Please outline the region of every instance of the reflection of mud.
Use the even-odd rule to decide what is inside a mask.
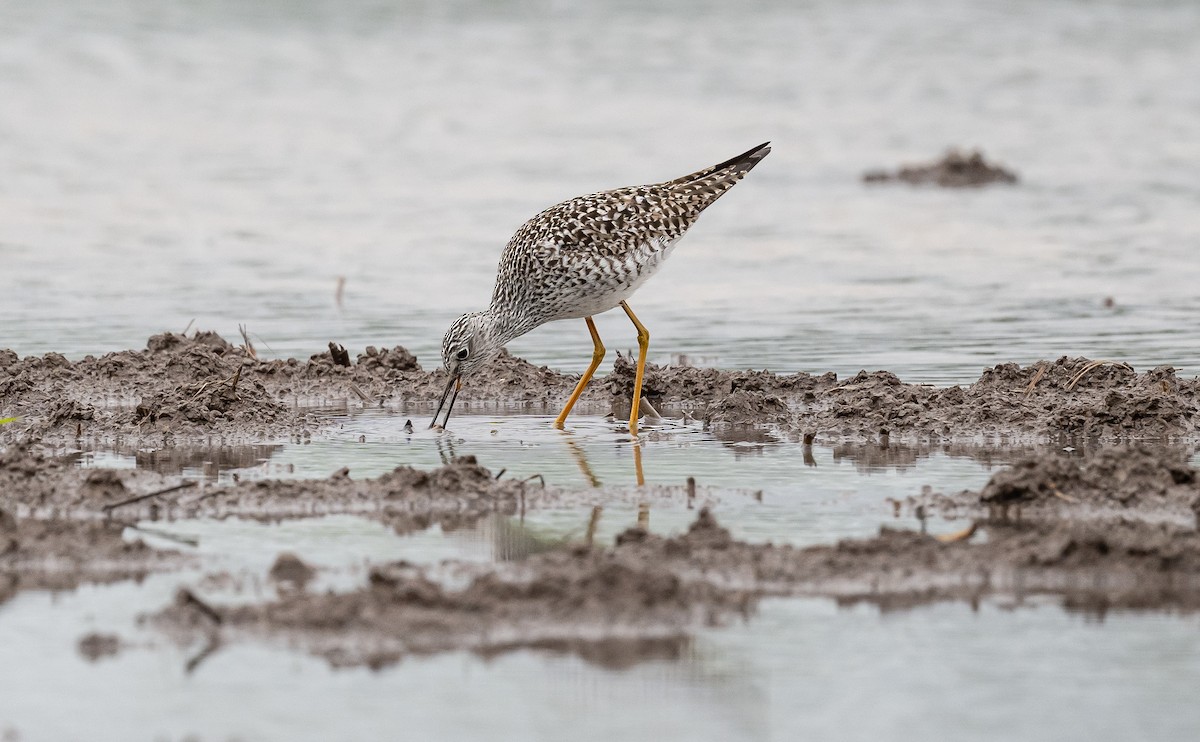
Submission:
[[[1007,363],[988,370],[972,385],[943,388],[905,383],[887,371],[863,372],[843,381],[830,373],[819,375],[648,366],[644,383],[645,396],[665,412],[689,412],[716,431],[773,428],[793,436],[814,434],[821,440],[875,440],[886,433],[893,442],[986,439],[1002,443],[1035,439],[1111,441],[1133,437],[1190,438],[1200,433],[1200,382],[1178,378],[1169,366],[1138,374],[1126,366],[1066,357],[1025,367]],[[431,403],[444,387],[443,372],[423,372],[403,347],[361,355],[353,366],[339,365],[327,352],[306,360],[257,360],[208,332],[186,338],[170,334],[151,337],[148,350],[115,353],[71,363],[58,354],[20,360],[10,351],[0,351],[0,417],[19,416],[20,421],[0,427],[0,439],[122,439],[134,446],[168,445],[215,436],[257,442],[288,435],[305,439],[327,422],[305,411],[304,404],[365,405]],[[557,410],[578,379],[504,354],[484,372],[467,380],[459,399],[463,410],[484,404],[544,411]],[[588,388],[584,403],[619,408],[632,392],[633,363],[619,355],[607,379]]]
[[[873,170],[863,174],[863,181],[869,183],[903,182],[913,185],[934,185],[951,188],[976,187],[995,183],[1014,184],[1018,179],[1016,174],[1000,165],[987,162],[980,151],[962,152],[952,148],[939,160],[930,164],[902,166],[895,173],[882,170]]]
[[[971,444],[946,444],[868,443],[864,444],[844,443],[832,446],[832,455],[835,462],[847,461],[853,464],[857,471],[868,472],[914,469],[920,461],[936,455],[969,459],[989,468],[998,465],[1011,463],[1039,449],[1034,446],[1000,447]]]
[[[66,590],[87,582],[110,582],[128,579],[141,579],[151,572],[178,566],[182,561],[176,554],[152,549],[139,540],[125,540],[123,524],[103,521],[46,520],[31,518],[18,518],[0,508],[0,604],[21,589]]]
[[[137,468],[167,476],[185,476],[190,479],[200,479],[213,482],[217,481],[223,473],[260,468],[283,449],[283,445],[183,445],[149,449],[117,443],[110,445],[85,445],[82,451],[77,449],[64,455],[61,460],[78,465],[89,466],[94,463],[91,457],[98,453],[110,453],[133,459]]]
[[[138,468],[152,471],[165,475],[178,475],[187,472],[191,475],[198,475],[208,480],[215,480],[220,473],[231,470],[248,469],[260,466],[283,448],[279,445],[252,445],[246,444],[208,447],[182,446],[149,450],[132,450]],[[116,453],[125,453],[119,447]]]
[[[413,654],[466,649],[488,654],[519,647],[555,647],[606,660],[612,642],[680,641],[701,626],[718,625],[750,614],[761,597],[771,595],[821,595],[847,602],[869,601],[887,609],[939,600],[976,600],[989,596],[1058,595],[1067,607],[1102,613],[1110,609],[1200,610],[1200,537],[1194,529],[1142,522],[984,522],[987,538],[948,542],[916,532],[883,529],[877,537],[808,548],[739,543],[704,509],[685,535],[665,539],[635,527],[621,534],[611,548],[566,547],[533,555],[517,563],[478,567],[463,589],[444,586],[428,571],[403,562],[373,569],[367,586],[345,594],[291,595],[269,603],[212,608],[223,631],[232,636],[275,636],[296,642],[336,664],[386,664]],[[196,616],[194,609],[175,604],[156,614],[154,621],[166,631],[189,638],[197,625],[211,626],[213,620]]]
[[[444,588],[421,569],[402,562],[373,569],[367,587],[345,594],[294,595],[266,604],[216,608],[224,632],[295,636],[335,664],[386,664],[412,654],[464,649],[493,654],[518,647],[539,647],[578,652],[586,658],[608,665],[625,665],[644,657],[640,651],[653,648],[652,656],[678,656],[691,629],[744,613],[750,606],[751,594],[706,581],[687,579],[678,574],[678,565],[662,564],[647,551],[642,542],[661,541],[635,529],[618,540],[624,545],[604,552],[574,547],[534,555],[519,563],[486,569],[460,590]],[[169,631],[190,636],[197,626],[210,626],[212,621],[177,603],[157,614],[155,622]],[[691,534],[673,542],[686,549],[706,536],[695,526]],[[659,548],[655,555],[678,561],[682,555]]]

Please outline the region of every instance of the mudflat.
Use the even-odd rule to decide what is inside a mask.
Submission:
[[[822,374],[647,366],[643,396],[662,413],[690,416],[715,429],[742,428],[770,429],[793,439],[809,436],[824,442],[875,440],[884,434],[894,441],[930,442],[988,440],[1005,444],[1078,438],[1103,443],[1135,439],[1186,441],[1200,436],[1200,379],[1180,377],[1166,364],[1139,373],[1125,364],[1064,357],[1025,365],[1009,363],[986,369],[972,385],[943,387],[905,382],[888,371],[863,371],[848,379]],[[334,349],[304,359],[264,360],[210,332],[197,332],[189,336],[168,333],[152,336],[144,350],[129,350],[71,361],[56,353],[21,359],[11,350],[0,350],[0,417],[20,418],[0,428],[0,441],[85,439],[165,446],[190,440],[253,442],[311,436],[328,423],[313,411],[325,406],[390,407],[430,412],[446,381],[442,369],[425,370],[408,350],[367,348],[353,360]],[[485,371],[468,379],[459,397],[462,408],[498,408],[556,412],[579,378],[504,354]],[[632,397],[633,363],[619,354],[609,374],[590,385],[582,400],[585,407],[623,417]]]

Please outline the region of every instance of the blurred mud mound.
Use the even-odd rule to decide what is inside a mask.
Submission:
[[[964,152],[951,148],[940,160],[926,164],[901,166],[897,171],[875,170],[866,172],[862,177],[864,182],[872,184],[899,182],[914,185],[933,185],[950,188],[978,187],[991,184],[1015,184],[1019,179],[1014,172],[1000,165],[987,162],[979,150]]]

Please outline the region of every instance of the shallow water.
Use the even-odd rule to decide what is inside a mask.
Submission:
[[[1079,354],[1200,373],[1200,264],[1194,257],[1200,225],[1200,87],[1186,83],[1200,64],[1200,7],[1187,3],[881,2],[647,3],[197,2],[0,2],[0,348],[75,356],[141,346],[149,334],[194,325],[234,338],[245,323],[262,355],[307,357],[335,339],[357,353],[367,344],[409,346],[431,368],[448,321],[487,302],[499,249],[522,221],[547,205],[582,192],[681,175],[771,139],[774,153],[702,219],[664,270],[631,302],[653,334],[652,361],[684,354],[702,365],[841,373],[884,367],[909,381],[964,383],[990,364]],[[185,672],[198,647],[174,648],[135,621],[202,576],[192,572],[59,594],[23,593],[0,610],[0,654],[0,739],[309,739],[393,737],[524,739],[682,736],[692,739],[1179,739],[1200,725],[1190,694],[1200,662],[1196,617],[1120,614],[1096,620],[1046,605],[938,605],[892,614],[820,600],[769,600],[748,624],[699,633],[682,657],[611,670],[568,657],[521,651],[487,661],[461,653],[406,661],[385,671],[338,670],[282,646],[233,644]],[[633,450],[618,425],[583,414],[564,435],[535,415],[461,414],[446,435],[403,430],[404,414],[351,414],[310,443],[204,449],[75,451],[82,466],[146,466],[189,478],[320,477],[347,465],[355,478],[470,453],[497,472],[591,490],[578,503],[454,532],[399,535],[363,518],[333,517],[269,525],[237,520],[142,523],[163,546],[194,538],[209,567],[238,575],[246,598],[264,594],[266,567],[285,549],[323,567],[325,586],[358,585],[370,560],[511,559],[543,542],[579,537],[596,502],[605,502],[597,537],[605,541],[637,520]],[[740,538],[808,544],[873,533],[882,523],[918,528],[909,515],[894,520],[889,502],[932,488],[978,488],[1013,452],[993,449],[813,448],[771,437],[723,441],[696,427],[668,421],[640,449],[647,483],[680,486],[690,476],[716,493],[718,517]],[[1022,176],[1020,186],[960,191],[862,186],[861,171],[931,158],[952,144],[977,145]],[[518,355],[565,370],[581,370],[591,351],[581,323],[545,326],[509,346]],[[74,644],[91,630],[116,633],[128,646],[114,658],[85,663]],[[685,528],[695,511],[652,506],[649,527],[665,534]],[[620,315],[597,320],[610,350],[635,344]]]
[[[767,600],[750,623],[700,632],[677,659],[658,659],[620,669],[602,668],[575,657],[523,651],[486,660],[460,652],[415,659],[381,670],[337,669],[280,645],[236,644],[219,649],[189,672],[184,669],[204,648],[161,646],[161,638],[134,623],[144,601],[168,602],[178,577],[154,577],[141,586],[87,587],[66,595],[22,594],[0,613],[0,631],[24,640],[0,644],[0,667],[6,668],[5,724],[23,739],[215,739],[327,740],[391,737],[398,728],[421,738],[518,740],[561,738],[566,729],[577,739],[660,738],[681,733],[702,740],[825,738],[850,739],[1187,739],[1200,719],[1189,690],[1200,680],[1200,639],[1196,617],[1110,615],[1100,621],[1041,604],[944,604],[887,614],[866,606],[839,608],[828,600]],[[116,656],[89,663],[79,657],[72,640],[89,630],[116,631],[127,645]],[[47,714],[48,695],[72,697],[71,714]]]
[[[1200,263],[1193,258],[1200,224],[1200,87],[1182,83],[1200,64],[1200,7],[1186,3],[1003,3],[766,2],[732,12],[725,3],[419,3],[190,3],[178,7],[145,0],[97,4],[0,2],[0,100],[0,205],[0,347],[73,356],[141,346],[150,333],[193,325],[234,337],[243,322],[267,355],[307,357],[335,338],[356,353],[366,345],[405,345],[434,367],[441,335],[454,315],[486,304],[499,251],[520,222],[552,203],[584,192],[683,175],[770,138],[773,154],[705,216],[668,265],[632,302],[652,333],[654,361],[684,354],[715,366],[846,372],[884,367],[911,381],[962,382],[990,364],[1078,354],[1200,371]],[[1019,187],[963,191],[866,187],[857,180],[865,169],[930,158],[952,144],[977,145],[1022,174]],[[591,349],[582,323],[558,323],[517,340],[510,349],[538,363],[581,370]],[[611,350],[635,345],[627,319],[615,314],[598,322]],[[342,310],[334,303],[337,276],[346,277]]]
[[[401,536],[379,523],[355,516],[332,516],[270,524],[240,519],[143,522],[137,536],[157,545],[199,553],[204,569],[60,594],[24,593],[0,609],[0,635],[24,637],[0,645],[0,681],[7,687],[5,719],[27,739],[124,739],[146,733],[172,739],[193,733],[203,739],[324,739],[344,734],[367,739],[402,727],[423,738],[559,739],[566,728],[579,739],[687,734],[698,739],[791,739],[801,735],[845,739],[909,739],[916,735],[962,739],[1078,739],[1174,738],[1200,720],[1184,690],[1200,665],[1198,619],[1151,614],[1071,615],[1047,600],[944,604],[896,612],[808,599],[768,600],[749,622],[699,632],[676,659],[652,658],[629,667],[609,668],[572,656],[526,651],[485,660],[465,653],[410,659],[380,671],[336,670],[281,643],[234,643],[206,656],[191,673],[186,668],[206,647],[177,647],[136,619],[167,604],[181,583],[213,601],[263,599],[273,595],[266,573],[278,553],[293,550],[322,570],[313,589],[344,589],[363,583],[369,564],[399,559],[431,565],[447,558],[477,562],[514,559],[546,545],[582,538],[595,502],[605,504],[595,537],[605,543],[638,518],[629,438],[605,418],[579,416],[566,433],[549,428],[549,418],[526,415],[460,415],[448,434],[404,431],[405,414],[371,411],[341,418],[335,432],[310,443],[186,452],[171,460],[118,452],[83,453],[80,465],[145,466],[212,482],[260,476],[322,476],[347,464],[354,476],[371,476],[403,464],[437,466],[449,446],[518,478],[540,471],[550,484],[583,487],[580,503],[491,519],[445,534],[439,529]],[[779,440],[731,443],[689,426],[663,424],[642,445],[647,484],[677,485],[694,475],[722,521],[741,539],[809,544],[874,533],[880,525],[920,528],[909,511],[895,517],[889,500],[919,493],[925,484],[944,491],[980,487],[1012,450],[963,447],[921,451],[898,446],[812,447]],[[74,647],[91,630],[118,635],[124,645],[118,655],[89,664]],[[649,510],[649,527],[659,533],[679,533],[695,516],[695,510],[655,504]],[[63,692],[87,696],[72,715],[47,717],[46,699]],[[962,524],[931,520],[930,531],[954,530]]]

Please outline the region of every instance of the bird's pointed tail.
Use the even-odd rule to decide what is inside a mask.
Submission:
[[[771,152],[770,142],[766,142],[726,161],[702,170],[665,183],[668,188],[676,193],[699,196],[704,201],[706,206],[728,190],[739,181],[764,158]]]

